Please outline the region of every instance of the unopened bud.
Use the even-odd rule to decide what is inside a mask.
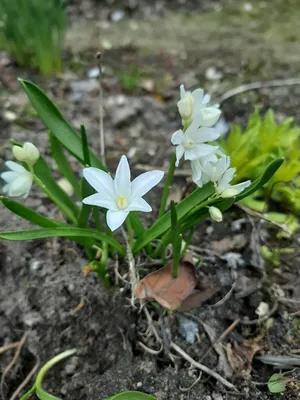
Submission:
[[[222,212],[216,207],[212,206],[208,208],[209,212],[209,213],[212,219],[217,222],[222,222],[223,218]]]
[[[24,162],[31,166],[33,166],[36,162],[40,156],[40,155],[39,151],[35,145],[30,142],[25,142],[27,143],[24,143],[23,147],[19,146],[13,146],[12,151],[15,157],[18,161]]]
[[[226,189],[226,190],[222,192],[221,197],[224,198],[230,198],[235,196],[239,193],[238,192],[237,190],[232,188],[230,188]]]

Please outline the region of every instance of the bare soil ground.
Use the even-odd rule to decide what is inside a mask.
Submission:
[[[216,293],[185,317],[198,325],[198,334],[194,344],[189,344],[178,331],[183,315],[177,312],[167,316],[149,306],[155,320],[167,337],[179,345],[192,357],[231,381],[239,392],[230,391],[218,382],[204,374],[196,385],[192,386],[200,373],[179,357],[171,362],[167,354],[149,355],[137,344],[146,328],[144,314],[130,308],[128,288],[105,289],[92,273],[85,278],[81,270],[88,262],[83,250],[69,240],[55,239],[22,243],[0,242],[0,345],[16,342],[27,332],[27,338],[15,367],[5,376],[4,391],[7,400],[37,362],[43,363],[66,348],[78,348],[76,356],[50,370],[44,385],[50,392],[65,399],[101,400],[123,390],[139,390],[154,395],[160,400],[183,399],[229,400],[234,399],[298,399],[300,391],[299,359],[295,362],[300,346],[300,320],[299,313],[300,289],[299,250],[292,239],[278,239],[276,230],[234,208],[227,215],[223,225],[204,221],[198,228],[192,241],[194,255],[202,260],[197,273],[200,279],[210,281]],[[176,108],[179,84],[183,82],[187,88],[203,86],[217,99],[227,90],[243,83],[296,77],[300,71],[299,39],[300,8],[297,1],[202,1],[108,2],[95,1],[73,2],[69,9],[71,24],[67,33],[64,72],[57,78],[42,79],[34,72],[21,68],[3,54],[0,58],[0,73],[7,87],[1,91],[0,116],[0,157],[3,162],[11,157],[10,139],[34,142],[50,162],[47,131],[35,115],[25,95],[17,85],[16,78],[20,76],[37,82],[55,101],[75,128],[85,124],[90,142],[95,151],[99,152],[97,80],[87,76],[91,68],[97,66],[94,56],[99,47],[104,51],[105,124],[108,166],[114,169],[121,154],[127,154],[136,175],[148,165],[165,168],[173,151],[169,138],[180,124]],[[273,107],[278,121],[292,115],[300,122],[300,86],[282,87],[248,92],[232,98],[222,105],[226,122],[245,124],[255,104],[263,111]],[[256,357],[267,354],[294,357],[288,365],[289,376],[294,378],[284,394],[270,394],[265,383],[277,369]],[[262,244],[276,247],[295,248],[294,254],[282,256],[279,269],[265,262],[258,255]],[[44,215],[60,217],[54,205],[34,188],[26,204]],[[1,230],[25,229],[31,226],[0,207]],[[257,318],[255,311],[262,300],[273,310],[271,324],[246,323]],[[243,320],[226,337],[218,348],[207,351],[213,342],[237,319]],[[172,193],[175,198],[182,196],[187,184],[185,177],[176,177]],[[2,374],[14,355],[12,350],[0,354],[0,367]],[[155,209],[159,203],[160,187],[151,199]],[[143,221],[149,226],[153,216],[148,214]],[[74,160],[70,160],[75,170],[80,174],[80,168]],[[231,260],[235,257],[240,263],[234,267]],[[113,263],[108,266],[113,280]],[[268,273],[263,281],[262,268]],[[150,348],[156,343],[145,341]]]

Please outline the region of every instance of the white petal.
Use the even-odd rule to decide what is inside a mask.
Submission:
[[[235,173],[236,168],[230,168],[226,170],[219,182],[219,186],[225,187],[226,188],[230,186],[231,185],[229,185],[232,180]]]
[[[118,209],[115,199],[111,198],[112,197],[106,198],[105,199],[105,195],[102,194],[104,193],[96,193],[92,195],[87,197],[82,200],[83,203],[89,205],[101,207],[112,210],[117,211]]]
[[[195,106],[196,108],[199,103],[201,104],[203,99],[204,93],[203,89],[199,89],[201,88],[195,90],[191,93],[193,97],[197,103],[196,105],[195,103]]]
[[[125,211],[119,210],[121,211],[116,211],[108,210],[107,213],[106,217],[107,223],[110,229],[113,231],[120,227],[122,225],[129,213],[129,211]]]
[[[5,182],[9,183],[15,180],[20,174],[16,172],[10,171],[5,171],[7,172],[3,172],[0,176],[2,180],[3,179]]]
[[[173,134],[171,138],[171,142],[173,145],[177,145],[181,144],[184,138],[184,134],[182,130],[179,130],[174,133]]]
[[[230,186],[230,188],[237,190],[238,193],[241,193],[243,190],[251,185],[251,181],[250,180],[234,185]]]
[[[203,98],[202,103],[204,105],[208,104],[210,102],[211,96],[207,94],[205,94]]]
[[[184,88],[184,87],[183,83],[181,86],[180,84],[180,95],[182,99],[185,95],[186,93],[186,92]]]
[[[126,211],[134,211],[147,212],[151,212],[152,210],[151,206],[143,199],[141,198],[137,198],[132,201]]]
[[[202,143],[203,144],[196,144],[193,149],[193,150],[195,154],[195,158],[192,159],[197,159],[201,157],[205,157],[209,155],[215,151],[215,146],[210,145]]]
[[[26,175],[25,173],[21,175],[10,184],[9,189],[9,195],[13,197],[22,196],[28,194],[32,184],[32,178],[33,180],[32,174],[26,171]]]
[[[20,146],[14,145],[12,149],[13,154],[15,158],[19,161],[24,161],[26,158],[26,153],[24,149]]]
[[[131,193],[131,192],[130,170],[127,158],[123,155],[121,158],[117,168],[115,176],[114,181],[115,192],[117,197],[122,196],[128,199],[130,197]]]
[[[219,118],[221,114],[221,111],[217,108],[210,107],[206,108],[202,108],[201,110],[202,116],[202,126],[206,127],[210,127],[215,125]]]
[[[210,142],[216,140],[220,135],[216,129],[207,127],[208,128],[199,128],[197,132],[193,132],[193,136],[192,137],[196,143]]]
[[[23,166],[13,161],[6,161],[5,164],[9,169],[15,172],[19,173],[19,174],[24,172],[27,171]]]
[[[153,171],[149,171],[142,174],[135,178],[132,183],[132,199],[135,199],[143,196],[148,192],[161,181],[164,175],[164,171],[155,170]]]
[[[26,158],[27,158],[26,162],[28,162],[32,165],[39,159],[40,155],[40,153],[36,146],[33,143],[29,142],[25,142],[23,146],[23,148],[26,154]]]
[[[202,173],[202,167],[198,160],[195,160],[191,162],[192,172],[192,178],[194,182],[195,182],[201,179]]]
[[[195,147],[191,149],[185,149],[184,155],[184,159],[187,160],[195,160],[200,157],[196,154],[195,149]]]
[[[3,193],[8,193],[9,191],[10,184],[9,183],[5,185],[4,185],[2,189],[3,191]]]
[[[183,155],[185,151],[184,147],[182,145],[178,145],[176,148],[176,164],[175,164],[177,168],[179,166],[179,162]]]
[[[106,193],[106,198],[110,197],[111,198],[115,198],[115,196],[114,185],[113,180],[109,174],[99,169],[92,167],[87,168],[83,169],[83,175],[84,177],[93,188],[98,192],[102,193]]]

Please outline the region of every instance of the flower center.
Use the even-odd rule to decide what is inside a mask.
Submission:
[[[118,204],[119,209],[123,210],[127,208],[128,207],[128,203],[126,199],[122,196],[120,196],[117,201],[117,206]]]
[[[186,136],[185,136],[183,145],[184,145],[185,148],[190,149],[194,147],[194,142],[190,137]]]

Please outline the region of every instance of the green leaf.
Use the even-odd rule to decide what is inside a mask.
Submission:
[[[177,278],[178,274],[178,270],[180,257],[182,240],[182,236],[179,232],[178,227],[178,219],[175,205],[174,201],[171,201],[170,209],[171,215],[171,227],[172,247],[173,259],[172,276],[175,280]]]
[[[157,400],[156,398],[150,395],[140,392],[132,391],[128,391],[130,392],[123,392],[111,397],[106,399],[107,400]]]
[[[60,187],[53,178],[52,173],[48,165],[44,159],[40,157],[34,166],[34,171],[36,175],[42,182],[45,186],[47,190],[51,193],[51,198],[72,221],[74,222],[76,221],[79,210],[74,201],[72,201],[66,193]]]
[[[51,152],[52,156],[54,159],[61,174],[69,181],[73,188],[77,198],[80,199],[81,197],[80,186],[78,182],[78,178],[75,175],[64,153],[62,146],[55,136],[51,132],[49,133]]]
[[[27,80],[19,79],[19,80],[34,108],[36,109],[37,113],[46,126],[63,146],[84,165],[84,157],[82,147],[82,142],[80,137],[78,134],[64,118],[58,109],[46,95],[41,91],[39,87]],[[90,150],[91,165],[101,169],[106,170],[96,155]]]
[[[13,200],[0,196],[0,200],[6,208],[7,208],[15,214],[26,220],[27,220],[39,226],[46,228],[54,228],[58,226],[64,226],[67,224],[47,218],[36,212],[30,208],[23,205]]]
[[[91,238],[105,242],[109,244],[113,247],[124,257],[126,253],[122,246],[113,238],[94,230],[81,228],[67,227],[59,227],[57,228],[53,228],[33,229],[29,230],[17,231],[0,232],[0,239],[12,241],[21,241],[37,239],[55,237],[65,237],[71,239],[75,237],[82,238]]]
[[[283,375],[279,374],[273,374],[269,379],[268,384],[268,388],[271,393],[280,393],[285,391],[286,387],[286,381]]]
[[[270,163],[262,175],[253,182],[252,184],[236,197],[236,201],[238,201],[250,195],[265,185],[272,177],[277,171],[280,167],[284,161],[284,159],[283,158],[279,158]]]
[[[81,133],[81,137],[83,156],[85,166],[89,166],[91,165],[90,154],[88,144],[87,136],[86,131],[84,125],[81,125],[80,129]]]
[[[159,237],[169,229],[171,225],[170,210],[159,219],[147,230],[139,237],[134,246],[133,249],[134,254],[136,254],[149,243],[153,240]],[[185,215],[195,207],[204,201],[210,196],[214,193],[214,188],[212,182],[202,187],[197,189],[193,192],[176,206],[176,210],[178,219],[182,219]]]

